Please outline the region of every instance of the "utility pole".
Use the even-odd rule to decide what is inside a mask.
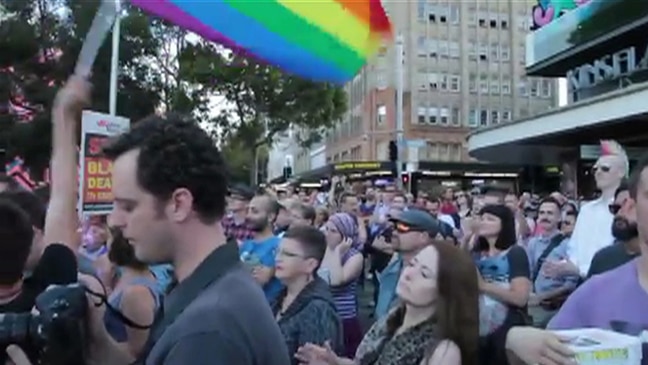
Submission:
[[[402,34],[399,32],[396,39],[396,114],[396,136],[397,152],[396,170],[397,174],[396,179],[399,189],[403,189],[402,175],[403,157],[404,142],[403,115],[403,104],[404,82],[403,77],[404,69],[404,42]]]

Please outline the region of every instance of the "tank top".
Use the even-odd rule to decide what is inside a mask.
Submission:
[[[120,343],[126,342],[128,338],[127,337],[126,326],[116,314],[109,310],[106,310],[104,317],[104,322],[107,330],[114,340]],[[127,286],[139,285],[148,288],[154,299],[155,306],[154,311],[160,306],[162,295],[161,287],[157,281],[153,279],[138,277],[129,282]],[[123,295],[123,290],[111,293],[108,299],[108,303],[115,309],[119,311]],[[148,323],[141,323],[141,325],[148,325]]]
[[[357,317],[357,288],[358,280],[352,280],[351,282],[345,285],[336,287],[331,286],[330,291],[332,295],[337,312],[341,319],[352,319]],[[342,265],[344,265],[350,258],[356,254],[361,254],[358,250],[352,247],[342,256]],[[328,269],[320,269],[318,274],[326,279]]]

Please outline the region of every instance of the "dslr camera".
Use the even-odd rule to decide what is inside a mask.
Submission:
[[[51,286],[36,298],[35,313],[10,313],[0,314],[0,344],[5,348],[12,343],[21,347],[27,354],[33,364],[52,365],[83,365],[86,357],[87,309],[86,289],[82,285],[78,284]]]

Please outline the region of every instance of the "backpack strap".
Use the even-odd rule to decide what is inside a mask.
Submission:
[[[541,267],[548,256],[554,249],[560,245],[565,238],[565,236],[559,233],[551,239],[550,243],[544,250],[539,257],[536,263],[535,269],[531,278],[533,283],[536,279],[540,271]]]

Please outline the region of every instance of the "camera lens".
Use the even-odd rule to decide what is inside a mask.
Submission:
[[[0,343],[4,347],[10,344],[20,344],[25,343],[29,336],[30,328],[29,328],[32,316],[30,313],[8,313],[4,314],[0,314]]]

